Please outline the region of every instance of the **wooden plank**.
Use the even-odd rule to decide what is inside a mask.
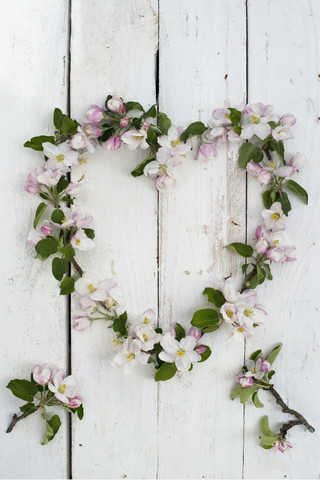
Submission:
[[[293,130],[297,138],[287,143],[287,150],[294,153],[299,150],[309,158],[306,166],[296,177],[296,181],[304,185],[310,195],[310,206],[306,207],[291,195],[293,208],[287,223],[287,229],[293,244],[297,246],[295,263],[274,266],[274,280],[259,288],[259,300],[269,308],[269,319],[247,346],[248,354],[261,346],[268,348],[280,341],[284,342],[283,352],[276,361],[274,382],[278,390],[294,409],[300,410],[317,429],[320,417],[318,373],[320,336],[318,326],[319,291],[316,267],[320,260],[320,249],[318,230],[320,215],[317,180],[320,173],[318,154],[320,145],[319,134],[319,36],[320,6],[318,1],[307,1],[293,2],[289,0],[280,1],[249,2],[249,100],[273,104],[277,113],[293,112],[298,120]],[[244,474],[246,478],[319,478],[319,430],[312,435],[299,426],[291,430],[288,438],[294,445],[293,449],[284,454],[274,451],[265,451],[259,447],[259,434],[258,421],[262,415],[269,414],[271,426],[276,429],[282,420],[288,418],[272,400],[258,412],[251,404],[246,407],[245,450],[245,463]],[[253,237],[255,227],[261,220],[260,214],[262,206],[257,200],[259,190],[254,179],[250,179],[248,195],[249,202],[248,239]],[[269,396],[265,392],[262,401]]]
[[[42,162],[41,154],[23,148],[24,141],[40,133],[52,134],[52,113],[54,106],[66,107],[66,70],[68,10],[65,1],[47,0],[45,9],[42,2],[17,0],[9,2],[1,2],[0,30],[2,63],[1,78],[1,107],[2,157],[0,167],[3,181],[1,190],[2,258],[0,280],[2,299],[2,323],[3,333],[0,340],[2,361],[0,437],[1,449],[0,478],[66,478],[68,469],[67,428],[66,418],[63,414],[63,424],[52,444],[41,446],[44,428],[40,415],[30,417],[16,426],[13,432],[7,435],[5,431],[13,414],[23,402],[15,398],[4,386],[13,378],[28,378],[32,367],[37,363],[49,362],[66,368],[66,300],[60,297],[56,281],[52,276],[50,262],[41,262],[34,259],[34,250],[26,241],[39,200],[24,192],[24,186],[28,173]]]
[[[81,423],[75,422],[73,434],[73,473],[76,478],[154,478],[156,469],[157,391],[151,368],[125,376],[122,369],[109,365],[115,353],[112,345],[113,335],[105,324],[95,324],[89,332],[73,332],[72,363],[73,370],[86,386],[84,397],[86,408],[85,417]],[[106,278],[115,277],[120,281],[119,298],[129,311],[138,313],[157,306],[157,271],[156,256],[157,234],[157,195],[153,183],[145,178],[136,179],[130,176],[130,171],[145,154],[133,153],[122,147],[119,151],[110,153],[102,149],[96,152],[85,166],[74,170],[73,177],[76,181],[85,173],[85,185],[77,204],[94,215],[96,232],[96,249],[87,255],[79,256],[79,262],[85,269],[96,271]],[[147,106],[155,102],[155,56],[158,42],[157,3],[148,1],[107,1],[97,0],[93,2],[74,1],[72,11],[72,63],[71,74],[72,114],[80,120],[91,103],[102,104],[108,94],[120,94],[127,100],[137,100]]]
[[[232,275],[237,282],[240,261],[222,247],[232,241],[245,241],[245,176],[236,166],[236,150],[228,146],[228,150],[220,149],[219,156],[212,162],[201,165],[194,161],[186,161],[173,192],[160,194],[160,319],[162,323],[179,322],[188,326],[195,310],[207,305],[201,293],[206,286],[222,287],[224,277]],[[160,109],[168,114],[176,125],[185,125],[199,119],[206,122],[211,119],[211,110],[224,106],[224,99],[239,103],[244,100],[246,87],[245,80],[245,8],[242,1],[228,2],[160,0]],[[207,363],[193,367],[193,371],[169,382],[159,385],[159,478],[240,478],[242,462],[242,408],[228,400],[237,364],[242,362],[243,346],[230,337],[230,330],[223,327],[218,333],[207,335],[204,340],[213,348],[213,356]]]

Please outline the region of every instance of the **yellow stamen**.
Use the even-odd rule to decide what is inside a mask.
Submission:
[[[269,166],[272,168],[275,168],[275,163],[274,162],[270,162]]]
[[[167,170],[165,166],[160,166],[160,171],[162,176],[163,175],[167,173]]]
[[[89,292],[92,293],[97,289],[92,285],[94,284],[89,284],[88,287]]]
[[[241,327],[237,328],[237,331],[240,331],[238,332],[243,333],[244,329]]]
[[[278,245],[279,244],[279,240],[274,240],[273,243],[274,245]]]
[[[227,318],[232,318],[233,316],[233,312],[229,310],[225,312],[227,313],[225,314],[229,317]]]
[[[62,384],[59,389],[59,392],[63,394],[65,392],[66,388],[67,388],[65,384]]]
[[[60,154],[56,156],[56,161],[58,162],[62,162],[64,159],[64,155]]]
[[[256,124],[260,122],[260,120],[259,115],[255,114],[253,114],[250,118],[251,123],[255,123]]]
[[[145,324],[149,324],[151,321],[151,319],[146,317],[145,316],[143,323]]]
[[[87,158],[85,157],[81,157],[79,160],[79,164],[81,165],[87,163]]]
[[[253,310],[251,307],[249,310],[245,310],[244,313],[245,316],[252,317],[255,315]]]
[[[75,243],[77,246],[80,245],[81,241],[80,239],[76,239]]]
[[[179,357],[180,355],[180,357],[185,355],[185,351],[184,350],[180,348],[176,353]]]
[[[225,116],[227,119],[230,119],[231,113],[226,113]]]
[[[145,342],[148,340],[148,336],[145,334],[142,335]]]
[[[135,136],[136,139],[139,140],[143,138],[141,135],[139,136]]]
[[[249,371],[253,374],[255,373],[255,369],[253,368]]]
[[[273,213],[272,216],[273,220],[279,220],[280,216],[281,215],[277,213]]]
[[[173,147],[179,145],[181,143],[180,140],[175,140],[171,142],[171,144]]]
[[[67,222],[67,219],[65,217],[61,220],[61,224],[65,224],[63,223]]]
[[[118,339],[114,339],[113,342],[113,346],[116,347],[120,344],[120,340],[117,338]]]
[[[126,356],[126,357],[128,361],[129,362],[133,360],[134,358],[135,360],[135,354],[133,353],[131,353]]]

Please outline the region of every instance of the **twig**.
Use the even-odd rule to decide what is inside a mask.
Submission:
[[[15,414],[13,415],[12,420],[9,426],[6,431],[6,433],[10,433],[18,422],[21,420],[22,420],[32,414],[30,413],[24,413],[19,416],[18,416]],[[34,413],[33,411],[32,413]]]
[[[83,275],[83,271],[79,264],[78,264],[74,258],[72,259],[72,263],[75,268],[81,277]]]

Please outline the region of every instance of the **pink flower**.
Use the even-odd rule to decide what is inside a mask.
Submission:
[[[45,365],[38,365],[34,366],[32,373],[34,381],[39,384],[43,385],[47,384],[50,379],[52,375],[53,371],[48,365],[44,364]]]
[[[129,118],[126,114],[120,121],[120,127],[126,128],[124,127],[127,127],[129,124]]]
[[[242,375],[236,377],[236,381],[241,384],[244,388],[247,388],[253,385],[254,384],[254,380],[253,380],[252,376]]]
[[[84,131],[87,136],[95,137],[97,138],[101,136],[102,135],[102,131],[99,125],[95,124],[90,124],[90,123],[88,124],[84,124],[83,127]]]
[[[46,236],[51,234],[53,229],[52,228],[50,225],[44,224],[46,225],[42,225],[42,227],[40,229],[42,233]]]
[[[138,132],[138,130],[134,128],[131,129],[122,134],[121,139],[126,145],[128,145],[129,150],[134,150],[138,147],[139,147],[144,150],[148,148],[149,148],[149,144],[147,142],[147,132],[141,128]]]
[[[296,153],[289,161],[289,165],[293,168],[293,173],[294,173],[298,170],[303,167],[306,162],[306,160],[305,156],[300,153]]]
[[[294,448],[293,447],[292,443],[284,439],[279,439],[274,445],[274,449],[279,450],[282,454],[290,448]]]
[[[207,347],[203,345],[198,345],[195,349],[196,352],[200,354],[200,355],[206,351]]]
[[[64,370],[57,370],[53,375],[50,382],[48,383],[48,387],[51,392],[53,392],[55,397],[60,401],[65,404],[69,405],[70,401],[69,400],[73,398],[77,393],[78,389],[78,385],[75,379],[72,375],[65,377]]]
[[[33,184],[27,184],[25,187],[25,189],[28,193],[33,194],[35,194],[39,192],[39,187],[37,185]]]
[[[85,121],[91,123],[96,123],[100,122],[103,118],[104,117],[104,113],[102,109],[99,106],[95,105],[91,105],[90,109],[86,112],[85,117]]]
[[[277,232],[285,229],[285,216],[280,202],[276,202],[271,205],[270,209],[266,209],[262,211],[262,215],[267,230],[272,230],[273,232]]]
[[[202,333],[201,329],[195,327],[191,327],[189,331],[188,335],[194,337],[197,342],[201,337],[202,335]]]
[[[123,101],[120,97],[116,96],[114,96],[110,99],[109,99],[107,103],[107,107],[111,112],[116,113],[124,113],[126,109],[126,108]]]
[[[205,143],[203,143],[199,148],[197,154],[196,153],[196,158],[199,162],[208,161],[213,159],[213,157],[217,156],[217,152],[216,148],[212,145]]]
[[[271,176],[270,172],[267,171],[261,167],[261,165],[256,163],[252,161],[249,161],[247,165],[246,169],[249,174],[258,178],[259,182],[262,184],[267,184],[270,182]]]
[[[229,109],[219,108],[220,109],[215,109],[212,114],[213,118],[212,123],[214,126],[221,126],[227,124],[231,124],[230,116],[230,112],[231,113]]]
[[[41,232],[37,231],[33,229],[29,234],[28,237],[28,241],[34,246],[40,241],[44,238],[45,238],[45,235]]]
[[[282,125],[288,125],[289,127],[293,126],[296,122],[296,117],[292,114],[284,114],[280,119],[281,126]]]
[[[62,175],[62,171],[58,169],[54,170],[50,169],[47,169],[41,173],[36,177],[39,184],[41,184],[47,186],[47,187],[56,186]]]
[[[121,140],[119,137],[115,136],[112,136],[102,145],[110,151],[116,150],[120,148],[121,144]]]
[[[241,139],[249,139],[255,135],[263,141],[271,132],[271,128],[268,122],[274,119],[271,115],[273,108],[271,105],[265,105],[261,103],[253,103],[245,107],[242,113],[242,126]]]
[[[82,398],[78,396],[76,396],[69,399],[69,404],[70,408],[78,408],[82,403]]]
[[[76,196],[76,195],[81,187],[81,185],[78,181],[76,184],[72,182],[71,181],[66,189],[66,193],[71,196],[73,197]]]
[[[89,154],[90,153],[94,153],[96,144],[97,143],[95,135],[91,135],[85,131],[80,125],[77,129],[77,133],[73,135],[70,142],[70,146],[75,150],[87,150]]]
[[[92,325],[89,317],[87,316],[76,316],[73,321],[73,326],[76,330],[80,331],[84,331],[85,330]]]

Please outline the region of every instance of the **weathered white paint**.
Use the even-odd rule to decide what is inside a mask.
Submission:
[[[204,365],[196,366],[190,374],[159,385],[154,383],[150,369],[128,376],[112,366],[112,333],[98,321],[89,331],[72,333],[72,370],[81,383],[85,406],[85,418],[73,420],[72,443],[72,467],[74,478],[250,478],[319,478],[318,437],[295,427],[290,435],[295,449],[285,455],[260,449],[258,419],[269,411],[272,427],[285,417],[264,394],[260,395],[267,407],[258,411],[249,402],[245,409],[245,435],[243,444],[243,409],[239,403],[228,400],[234,377],[243,361],[244,346],[233,342],[226,327],[204,339],[213,349],[213,357]],[[26,139],[39,133],[51,132],[51,109],[56,106],[66,109],[67,89],[66,79],[68,14],[66,1],[28,2],[1,2],[2,78],[2,126],[4,149],[1,164],[2,177],[6,179],[2,190],[3,258],[1,273],[3,335],[1,343],[5,368],[1,377],[0,478],[67,478],[68,461],[66,421],[51,446],[41,447],[40,418],[30,418],[8,435],[3,433],[19,403],[3,388],[12,376],[25,376],[35,362],[47,361],[66,366],[65,300],[59,297],[57,285],[50,272],[50,263],[42,264],[34,260],[26,239],[37,202],[22,191],[26,175],[33,167],[38,155],[21,147]],[[223,278],[232,275],[239,279],[239,259],[222,248],[227,243],[245,239],[245,175],[236,166],[236,149],[221,150],[214,162],[201,165],[189,159],[182,168],[180,179],[171,193],[159,195],[159,222],[157,226],[157,194],[150,180],[132,178],[128,172],[143,156],[123,149],[113,154],[100,149],[84,166],[72,171],[74,181],[86,174],[78,205],[94,215],[97,244],[96,250],[78,258],[82,267],[119,278],[118,296],[131,312],[157,306],[157,232],[159,226],[159,316],[161,324],[177,321],[187,326],[195,309],[208,306],[201,294],[205,286],[221,286]],[[101,104],[109,92],[150,105],[155,102],[155,53],[160,39],[159,105],[177,125],[209,119],[213,108],[246,100],[246,10],[244,1],[223,2],[180,0],[159,0],[159,23],[157,1],[96,0],[89,2],[72,0],[71,83],[71,112],[79,121],[90,103]],[[317,194],[319,107],[319,54],[317,26],[320,20],[320,10],[317,0],[248,2],[249,48],[249,99],[275,104],[277,112],[291,111],[299,117],[292,148],[306,153],[310,161],[298,180],[310,193],[310,208],[293,199],[294,214],[289,217],[288,228],[297,247],[297,263],[274,268],[275,279],[259,289],[259,299],[269,307],[269,319],[245,348],[249,353],[259,347],[271,348],[276,342],[284,341],[283,353],[277,360],[275,382],[279,392],[317,428],[319,417],[317,370],[319,359],[319,335],[317,331],[318,290],[315,264],[319,266],[319,242],[314,227],[319,225]],[[260,219],[259,186],[249,178],[248,241]],[[21,159],[18,169],[12,167]]]
[[[60,297],[55,280],[52,276],[50,262],[43,263],[34,259],[34,249],[26,243],[38,201],[23,191],[28,172],[32,171],[40,162],[41,156],[22,147],[26,140],[38,134],[49,134],[52,130],[52,114],[54,106],[66,107],[66,76],[65,67],[67,51],[67,35],[68,15],[65,1],[47,1],[45,6],[37,1],[27,1],[1,2],[0,30],[1,54],[1,94],[0,98],[1,112],[2,151],[0,165],[2,182],[1,193],[1,223],[2,227],[1,244],[2,259],[1,264],[1,361],[0,472],[2,478],[60,478],[67,476],[67,424],[65,415],[61,429],[53,443],[45,447],[40,445],[43,433],[43,422],[38,414],[17,425],[11,434],[4,433],[13,415],[24,402],[17,399],[5,387],[11,378],[27,378],[34,364],[41,362],[49,362],[66,368],[66,332],[65,299]]]

